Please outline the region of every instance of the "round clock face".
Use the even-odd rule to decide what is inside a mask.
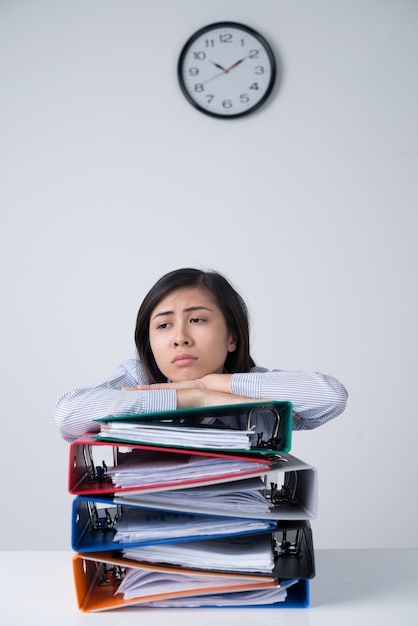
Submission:
[[[276,67],[274,56],[269,44],[262,36],[252,29],[243,25],[231,22],[221,22],[202,28],[187,41],[180,55],[178,65],[178,77],[182,91],[191,104],[201,111],[212,116],[224,118],[234,118],[248,114],[256,110],[266,101],[272,90],[275,81]]]

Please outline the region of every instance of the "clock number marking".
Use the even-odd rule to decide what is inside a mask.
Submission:
[[[249,88],[255,90],[259,90],[259,86],[257,82],[253,83]]]
[[[211,103],[214,98],[214,95],[212,94],[206,94],[206,99],[207,97],[208,104]]]
[[[229,109],[232,108],[233,104],[231,100],[228,99],[223,101],[222,105],[225,109]]]
[[[246,103],[250,101],[250,98],[248,94],[245,93],[240,95],[240,102],[242,103]]]
[[[251,58],[255,59],[259,58],[259,50],[255,49],[250,51],[248,56]]]
[[[255,74],[261,75],[259,74],[264,74],[265,71],[263,66],[256,66],[254,69]]]
[[[221,43],[232,43],[233,37],[231,33],[227,33],[225,34],[221,34],[219,35],[219,39]]]
[[[194,91],[198,93],[203,92],[204,90],[204,85],[201,83],[196,83],[194,87]]]
[[[195,76],[199,74],[199,69],[195,67],[191,67],[188,71],[190,76]]]
[[[203,51],[197,51],[199,52],[194,52],[194,59],[199,60],[204,60],[206,57],[206,53]]]
[[[211,47],[213,48],[215,44],[214,40],[212,39],[206,39],[205,42],[205,44],[207,48]]]

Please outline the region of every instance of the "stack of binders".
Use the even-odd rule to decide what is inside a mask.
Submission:
[[[84,613],[124,608],[227,607],[244,608],[301,608],[309,606],[309,581],[315,576],[314,553],[310,521],[317,515],[317,470],[291,455],[292,407],[291,402],[265,402],[119,417],[111,416],[102,420],[99,434],[82,436],[70,445],[69,457],[68,490],[73,495],[72,520],[73,571],[78,605]],[[269,424],[268,437],[265,441],[255,424]]]

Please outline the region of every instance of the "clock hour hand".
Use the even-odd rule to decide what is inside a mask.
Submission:
[[[216,66],[216,67],[224,72],[228,70],[224,70],[226,69],[224,68],[219,64],[215,62],[211,61],[210,61],[212,64]]]

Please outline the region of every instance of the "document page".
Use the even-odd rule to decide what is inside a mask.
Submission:
[[[257,535],[242,535],[234,537],[168,544],[136,547],[124,549],[122,554],[127,558],[139,561],[154,563],[160,563],[187,568],[193,568],[203,570],[246,573],[272,574],[274,566],[274,557],[271,532]]]
[[[124,503],[167,510],[186,510],[203,513],[230,514],[249,517],[266,513],[272,509],[272,503],[263,495],[265,484],[261,477],[255,477],[238,481],[197,487],[191,487],[187,489],[177,489],[161,492],[127,495],[116,495],[114,499],[119,505]]]
[[[229,449],[250,449],[252,442],[256,439],[255,426],[246,431],[224,427],[215,427],[209,424],[189,425],[183,423],[163,422],[154,421],[150,422],[140,421],[136,422],[130,421],[125,422],[117,420],[102,423],[98,437],[137,443],[151,443],[155,445],[162,445],[216,449],[222,448]]]
[[[139,598],[159,594],[172,594],[184,592],[189,593],[202,593],[202,591],[216,589],[221,591],[234,590],[241,586],[255,587],[273,583],[275,579],[264,577],[254,577],[248,578],[237,576],[223,576],[201,573],[194,573],[175,571],[152,571],[145,569],[128,568],[127,572],[118,588],[116,593],[122,593],[125,599]]]
[[[254,461],[250,459],[221,457],[213,457],[198,455],[191,455],[179,453],[138,450],[134,450],[124,454],[118,465],[108,469],[107,473],[113,481],[114,485],[121,488],[128,487],[156,485],[164,483],[173,484],[192,479],[213,478],[225,475],[238,475],[244,472],[253,470],[268,471],[270,467],[270,463],[267,459]]]
[[[175,598],[147,603],[144,607],[147,606],[158,608],[175,608],[224,607],[267,606],[286,601],[288,588],[296,583],[297,580],[284,583],[279,586],[261,589],[228,593],[221,593],[179,598]]]
[[[144,541],[154,542],[159,541],[167,541],[171,539],[201,536],[228,535],[236,533],[253,532],[271,529],[271,523],[267,521],[235,518],[229,518],[160,511],[150,511],[124,507],[121,518],[116,522],[116,531],[113,541],[122,543]]]

